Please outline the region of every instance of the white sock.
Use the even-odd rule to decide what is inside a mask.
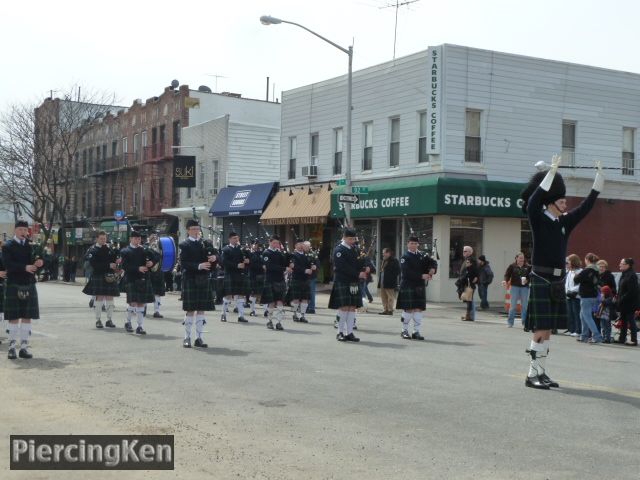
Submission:
[[[101,317],[101,314],[102,308],[94,308],[94,310],[96,321],[99,321]]]
[[[155,312],[159,313],[161,304],[160,300],[161,298],[161,297],[157,295],[155,296],[154,307],[154,312]]]
[[[142,328],[143,327],[144,317],[144,307],[137,307],[137,325]]]
[[[245,310],[244,298],[242,297],[238,297],[236,301],[237,306],[238,310],[239,317],[244,317],[244,308]]]
[[[129,306],[127,308],[126,318],[126,322],[129,323],[131,323],[132,317],[135,310],[135,307]]]
[[[300,312],[302,316],[304,316],[308,308],[308,303],[304,302],[303,301],[300,305]]]
[[[285,318],[284,307],[283,305],[277,305],[276,308],[276,317],[277,323],[280,323],[285,320],[283,319]]]
[[[16,340],[17,342],[20,327],[20,323],[9,323],[8,326],[9,344],[10,348],[13,343],[15,347]]]
[[[268,304],[264,304],[263,306],[264,310],[267,314],[270,314],[270,309]]]
[[[224,297],[223,300],[223,314],[227,314],[229,310],[229,302],[230,300],[226,297]]]
[[[414,327],[414,332],[419,333],[422,323],[422,312],[418,311],[413,313]]]
[[[539,362],[543,370],[543,373],[546,373],[546,360],[548,356],[549,352],[549,345],[550,341],[549,340],[545,340],[542,344],[542,350],[540,353],[539,358],[540,358]]]
[[[112,317],[115,305],[113,299],[107,301],[107,318],[108,320],[112,320]]]
[[[412,313],[405,311],[403,311],[401,315],[402,320],[403,324],[403,331],[408,331],[410,322],[412,317]]]
[[[249,297],[251,312],[255,313],[256,309],[255,310],[256,302],[256,298],[255,296],[251,296]]]
[[[294,318],[297,318],[298,316],[297,314],[299,306],[299,302],[297,301],[292,301],[291,304],[291,306],[293,313]]]
[[[192,326],[193,326],[195,313],[192,315],[185,314],[184,324],[185,330],[185,339],[189,339],[191,338]]]
[[[21,348],[28,346],[29,340],[29,338],[31,334],[31,323],[23,323],[19,324],[19,336],[20,340]]]
[[[204,314],[197,314],[196,317],[196,330],[197,338],[201,339],[202,341],[203,328],[205,324],[206,323]]]
[[[340,310],[338,310],[339,322],[339,324],[338,329],[339,333],[345,333],[347,329],[347,320],[349,312]]]
[[[348,312],[347,321],[347,335],[352,334],[353,332],[353,328],[355,324],[356,316],[356,312],[351,311],[353,312]]]
[[[529,371],[528,376],[530,377],[534,377],[544,373],[542,365],[540,365],[540,354],[543,353],[544,346],[543,343],[537,343],[532,340],[530,344],[530,350],[535,352],[536,359],[531,358]]]
[[[102,307],[103,305],[106,309],[107,301],[107,300],[103,298],[102,303]]]

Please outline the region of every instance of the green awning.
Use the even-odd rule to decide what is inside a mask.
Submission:
[[[395,217],[406,215],[432,215],[437,214],[488,217],[522,217],[520,194],[525,185],[519,183],[440,177],[429,177],[421,179],[400,180],[377,184],[367,185],[369,194],[359,194],[359,200],[352,208],[352,218]],[[344,187],[337,187],[332,191],[331,202],[331,216],[335,218],[344,217],[343,207],[338,202],[338,195],[344,192]]]

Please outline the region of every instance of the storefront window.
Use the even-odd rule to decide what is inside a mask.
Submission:
[[[524,253],[525,257],[528,261],[531,261],[531,257],[533,245],[532,235],[531,230],[528,219],[521,219],[521,230],[520,251]]]
[[[472,247],[474,252],[473,254],[476,259],[478,255],[482,254],[483,222],[483,218],[464,218],[452,217],[450,225],[450,243],[449,266],[449,278],[457,278],[461,269],[463,254],[463,247],[467,245]]]
[[[424,252],[428,253],[429,255],[433,255],[433,217],[406,217],[404,223],[404,234],[403,238],[407,241],[408,237],[414,235],[418,237],[420,242],[419,249]],[[402,252],[406,248],[406,244],[402,246]]]
[[[377,256],[376,248],[377,244],[377,220],[355,220],[354,224],[358,237],[360,247],[365,249],[366,255],[375,260]]]

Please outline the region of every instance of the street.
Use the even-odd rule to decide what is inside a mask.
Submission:
[[[227,324],[219,321],[220,311],[208,313],[207,350],[182,348],[182,310],[175,293],[163,298],[163,319],[145,318],[146,337],[123,333],[124,297],[116,298],[115,329],[95,330],[93,313],[80,286],[46,282],[38,285],[42,318],[35,325],[32,340],[33,360],[6,360],[7,342],[3,332],[0,356],[0,451],[2,479],[88,479],[88,472],[9,471],[9,434],[175,434],[175,471],[91,472],[91,478],[129,478],[388,479],[636,479],[640,477],[640,384],[640,349],[610,345],[589,346],[562,335],[553,336],[547,365],[551,376],[561,384],[560,390],[540,391],[524,387],[530,335],[518,328],[506,329],[504,316],[479,311],[475,323],[459,321],[463,306],[448,304],[428,305],[423,328],[424,342],[401,340],[399,312],[392,317],[376,315],[381,309],[378,296],[366,314],[358,314],[360,344],[337,343],[327,294],[318,295],[318,314],[309,316],[309,325],[293,323],[288,311],[284,332],[266,330],[263,316],[250,317],[250,324],[238,324],[234,313]]]

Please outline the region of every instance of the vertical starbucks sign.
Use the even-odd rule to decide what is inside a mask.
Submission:
[[[437,46],[428,48],[428,91],[427,122],[427,154],[440,154],[441,134],[441,115],[442,93],[442,46]]]

